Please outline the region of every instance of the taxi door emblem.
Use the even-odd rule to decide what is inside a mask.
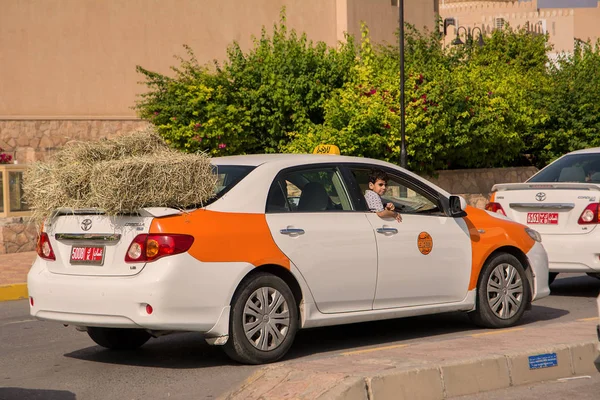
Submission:
[[[418,242],[417,240],[418,248],[419,250],[422,254],[427,255],[432,251],[433,245],[433,240],[431,236],[426,232],[421,232],[418,236]]]

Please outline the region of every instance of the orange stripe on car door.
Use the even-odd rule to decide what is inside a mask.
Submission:
[[[518,248],[526,255],[536,242],[525,232],[525,226],[512,221],[500,219],[489,215],[486,211],[469,206],[466,211],[468,215],[464,219],[468,227],[472,246],[472,269],[469,290],[476,288],[479,275],[484,264],[488,257],[496,250],[505,246],[510,246]]]
[[[188,253],[200,261],[209,262],[247,262],[257,266],[268,264],[275,264],[290,269],[290,262],[274,242],[264,214],[253,214],[218,212],[203,210],[196,210],[185,214],[154,219],[150,228],[150,233],[175,233],[188,234],[194,236],[194,242]]]

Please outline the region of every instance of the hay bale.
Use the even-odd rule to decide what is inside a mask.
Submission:
[[[165,206],[183,209],[202,205],[213,195],[216,184],[216,177],[212,172],[209,156],[202,154],[187,154],[171,150],[153,128],[113,139],[94,142],[78,142],[68,145],[56,154],[53,161],[33,163],[24,174],[24,199],[32,211],[32,220],[40,222],[58,208],[100,208],[110,215],[134,211],[140,208]]]
[[[70,198],[57,178],[57,173],[59,170],[57,163],[50,163],[38,162],[33,164],[24,172],[23,179],[23,197],[32,212],[31,219],[39,223],[55,209],[62,206],[69,207],[78,208],[82,206],[79,201],[75,201]]]
[[[168,146],[159,134],[152,128],[145,129],[111,139],[102,139],[98,141],[86,142],[75,142],[65,147],[55,154],[55,160],[62,166],[68,166],[74,163],[94,164],[103,161],[119,159],[134,156],[140,156],[169,150]]]
[[[154,129],[149,128],[111,139],[104,139],[93,142],[76,142],[65,147],[55,154],[54,158],[57,165],[56,178],[70,198],[80,201],[86,201],[90,193],[90,178],[92,170],[97,163],[110,160],[116,160],[128,157],[148,155],[166,151],[170,151],[169,147]]]
[[[105,161],[97,164],[94,168],[91,175],[91,189],[89,202],[96,207],[100,208],[110,215],[134,211],[139,208],[148,207],[162,207],[185,208],[198,207],[212,197],[216,184],[216,176],[212,171],[209,157],[204,154],[189,154],[174,152],[166,152],[153,155],[124,158],[120,160]]]

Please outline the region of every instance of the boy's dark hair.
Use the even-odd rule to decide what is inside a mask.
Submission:
[[[380,169],[372,169],[370,172],[369,178],[369,182],[375,184],[378,179],[387,182],[389,178],[386,172]]]

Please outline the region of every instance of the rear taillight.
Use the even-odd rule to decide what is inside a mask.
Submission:
[[[140,234],[134,238],[128,249],[125,258],[125,262],[149,262],[165,256],[179,254],[187,251],[193,243],[194,239],[193,236],[177,234]]]
[[[589,224],[599,224],[599,216],[598,214],[600,210],[598,203],[590,203],[586,208],[579,217],[578,224],[582,225]]]
[[[38,238],[36,249],[37,253],[42,259],[54,261],[56,260],[48,235],[44,232],[41,232]]]
[[[503,215],[506,216],[506,214],[502,207],[499,203],[494,202],[490,202],[486,204],[485,209],[485,210],[498,213]]]

